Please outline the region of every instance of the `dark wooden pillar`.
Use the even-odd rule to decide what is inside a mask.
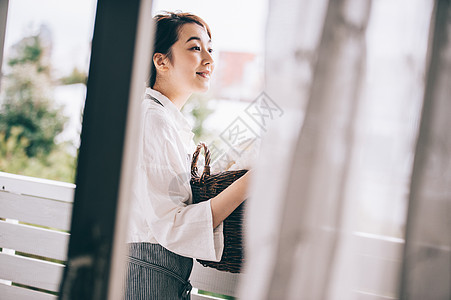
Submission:
[[[152,37],[151,14],[151,0],[98,0],[86,99],[76,180],[76,186],[67,266],[60,292],[60,299],[121,299],[121,294],[111,295],[111,270],[118,256],[114,257],[113,245],[123,245],[124,228],[127,224],[127,215],[119,208],[126,209],[127,205],[121,204],[121,198],[126,198],[124,179],[129,181],[130,159],[133,155],[130,151],[133,145],[126,145],[132,140],[127,135],[130,131],[130,122],[137,124],[137,117],[131,118],[130,108],[135,108],[143,92],[150,58],[150,41]],[[120,281],[116,275],[116,285]]]
[[[9,1],[7,0],[0,0],[0,89],[1,87],[1,82],[2,72],[1,74],[4,49],[4,45],[6,30],[8,7]]]

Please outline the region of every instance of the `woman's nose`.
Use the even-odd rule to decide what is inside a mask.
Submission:
[[[212,64],[214,64],[214,60],[211,53],[207,51],[204,51],[205,54],[204,55],[203,61],[205,65],[208,64],[214,65]]]

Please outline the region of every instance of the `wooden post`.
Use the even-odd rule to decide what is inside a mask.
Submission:
[[[152,38],[151,13],[151,0],[132,0],[128,1],[110,0],[98,0],[92,47],[91,61],[87,89],[87,97],[85,106],[76,180],[76,186],[67,266],[60,292],[60,299],[122,299],[121,282],[123,266],[124,236],[127,225],[127,198],[130,185],[135,145],[133,135],[139,123],[137,112],[144,89],[150,62],[150,47]]]
[[[2,66],[4,49],[4,45],[6,30],[8,7],[9,0],[0,0],[0,87],[1,89]]]

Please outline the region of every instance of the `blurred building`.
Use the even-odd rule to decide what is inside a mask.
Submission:
[[[228,99],[238,101],[245,101],[249,102],[255,99],[260,94],[263,89],[263,55],[255,53],[245,52],[241,52],[221,51],[216,59],[216,64],[215,73],[211,87],[213,98],[220,99]]]

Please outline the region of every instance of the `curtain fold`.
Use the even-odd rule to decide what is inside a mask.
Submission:
[[[277,259],[272,275],[268,298],[295,299],[300,295],[305,299],[325,299],[330,288],[331,268],[339,236],[341,220],[341,212],[350,156],[352,152],[354,119],[361,85],[361,79],[364,73],[365,49],[365,32],[372,1],[354,1],[329,1],[324,26],[318,51],[318,59],[314,71],[310,94],[301,131],[296,145],[286,192],[282,195],[285,199],[283,210],[283,217],[279,229]]]
[[[292,158],[308,100],[314,67],[317,59],[316,55],[321,36],[327,5],[327,0],[307,1],[282,0],[269,2],[266,34],[265,75],[265,91],[270,99],[278,105],[282,112],[282,116],[271,121],[263,138],[258,162],[255,168],[252,190],[252,198],[247,200],[247,210],[246,227],[249,234],[245,235],[247,262],[243,278],[240,282],[240,299],[268,299],[273,268],[277,262],[277,253],[279,229],[283,217],[282,208],[285,191],[290,174]]]
[[[450,1],[444,0],[436,1],[435,18],[431,39],[430,60],[420,128],[417,144],[411,183],[402,278],[401,299],[451,299],[451,136],[450,132],[451,124],[451,14]]]
[[[363,70],[365,54],[365,30],[370,10],[371,1],[332,1],[315,5],[300,1],[287,1],[271,5],[278,7],[269,18],[267,65],[267,89],[269,95],[286,95],[279,102],[286,111],[278,125],[273,127],[285,132],[279,136],[267,134],[266,140],[271,140],[271,144],[263,145],[262,159],[276,146],[279,159],[289,164],[263,164],[258,166],[257,174],[266,173],[267,177],[257,175],[254,196],[249,207],[249,261],[247,273],[252,273],[254,277],[243,282],[242,299],[297,299],[301,290],[303,299],[322,299],[326,296],[329,283],[330,266],[336,244],[336,236],[340,221],[340,206],[349,157],[351,151],[354,114]],[[295,126],[287,127],[289,114],[297,116],[289,110],[305,111],[302,129]],[[300,25],[298,20],[305,21],[301,25],[313,27],[317,36],[312,38],[311,33],[304,36],[289,30],[290,26]],[[280,32],[284,24],[284,44],[276,44],[281,37]],[[261,212],[271,206],[266,218],[262,218]],[[282,139],[287,136],[286,132],[292,132],[288,143]],[[281,10],[293,3],[292,11]],[[290,14],[297,14],[290,25]],[[282,146],[293,151],[279,151]],[[298,114],[298,122],[302,121],[303,114]],[[291,36],[299,43],[289,42]],[[284,48],[292,51],[283,55]],[[313,13],[318,18],[312,18],[308,13]],[[271,29],[280,33],[273,35]],[[303,30],[296,26],[292,30]],[[285,173],[277,177],[278,172]]]

